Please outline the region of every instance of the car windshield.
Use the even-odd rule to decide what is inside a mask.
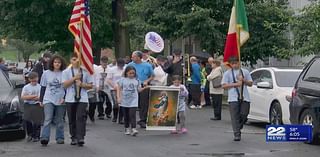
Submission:
[[[0,89],[1,90],[8,90],[6,89],[10,88],[10,86],[2,71],[0,69],[0,87],[3,87],[1,88]]]
[[[276,82],[279,87],[293,87],[298,77],[301,72],[302,71],[277,71],[276,73],[275,71],[275,76]]]

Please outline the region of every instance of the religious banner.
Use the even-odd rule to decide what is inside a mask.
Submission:
[[[146,130],[174,130],[176,126],[177,115],[177,111],[179,98],[179,93],[180,89],[178,88],[163,86],[151,86],[150,89],[150,95],[148,113]]]

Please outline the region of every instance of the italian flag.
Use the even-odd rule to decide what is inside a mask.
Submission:
[[[234,4],[233,5],[230,19],[228,32],[224,51],[224,62],[227,63],[229,58],[232,56],[237,56],[240,60],[240,48],[249,38],[249,32],[247,19],[245,9],[245,5],[243,0],[234,0]]]

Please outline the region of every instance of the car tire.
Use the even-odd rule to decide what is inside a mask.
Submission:
[[[312,135],[312,140],[309,142],[304,142],[310,144],[315,144],[319,145],[320,144],[319,131],[320,131],[319,128],[320,123],[319,122],[316,118],[315,114],[309,109],[307,109],[303,111],[300,117],[299,122],[301,124],[308,125],[306,124],[312,125],[313,130],[312,133],[313,137]]]
[[[276,102],[272,103],[272,104],[270,108],[269,115],[269,121],[271,125],[281,125],[283,124],[282,115],[282,111],[281,106],[279,102]]]

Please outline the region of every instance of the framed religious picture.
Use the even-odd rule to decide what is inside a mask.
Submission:
[[[177,111],[179,102],[179,93],[180,89],[178,88],[163,86],[151,86],[150,89],[149,105],[148,112],[146,130],[174,130],[176,126],[177,115]]]

